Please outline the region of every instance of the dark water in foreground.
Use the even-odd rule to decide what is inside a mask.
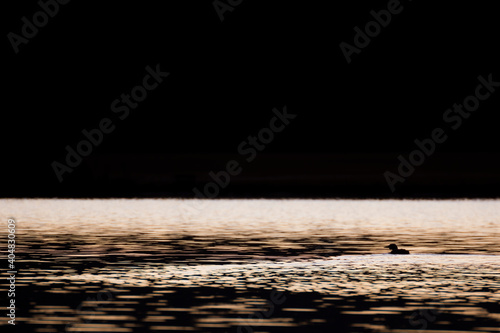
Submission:
[[[18,306],[16,332],[136,332],[155,331],[178,332],[395,332],[498,332],[500,321],[500,200],[409,201],[379,200],[225,200],[207,201],[171,200],[0,200],[3,221],[12,216],[17,220],[16,264],[18,268],[16,299]],[[387,255],[384,246],[393,242],[410,250],[412,254],[404,256]],[[8,285],[2,275],[0,293],[3,307]],[[3,254],[6,247],[6,233],[1,242]],[[8,324],[5,315],[0,326]]]

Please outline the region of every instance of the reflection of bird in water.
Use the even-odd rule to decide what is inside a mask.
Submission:
[[[390,253],[391,254],[409,254],[409,251],[404,249],[398,249],[397,245],[393,243],[389,245],[386,247],[392,250]]]

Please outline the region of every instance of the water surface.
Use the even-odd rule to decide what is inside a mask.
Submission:
[[[500,322],[500,235],[499,224],[500,200],[224,200],[118,199],[107,200],[8,199],[0,201],[3,221],[13,216],[17,221],[18,304],[22,305],[18,322],[26,331],[49,332],[90,331],[141,332],[145,331],[254,332],[388,332],[416,332],[425,328],[429,333],[434,330],[495,332]],[[387,255],[384,246],[394,242],[412,252],[406,256]],[[273,302],[272,293],[278,293],[280,302]],[[7,285],[0,283],[0,293],[5,293]],[[0,245],[6,249],[5,237]]]

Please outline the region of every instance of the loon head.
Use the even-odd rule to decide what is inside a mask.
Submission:
[[[386,247],[392,250],[397,250],[398,248],[396,244],[393,243],[387,246]]]

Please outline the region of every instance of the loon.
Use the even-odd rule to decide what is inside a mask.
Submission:
[[[390,253],[391,254],[409,254],[409,251],[404,249],[398,249],[397,245],[395,244],[391,244],[386,247],[392,250]]]

